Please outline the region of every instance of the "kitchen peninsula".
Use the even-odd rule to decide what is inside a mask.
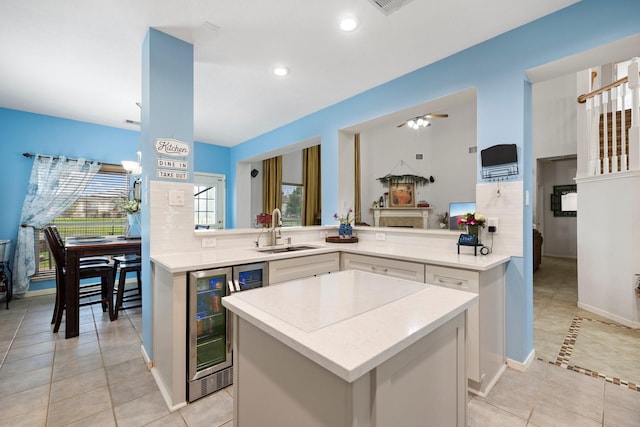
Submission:
[[[236,266],[267,261],[269,268],[269,287],[276,288],[278,284],[311,276],[355,270],[377,273],[385,281],[401,278],[424,284],[434,284],[438,287],[465,290],[478,295],[478,303],[469,308],[469,366],[467,373],[470,389],[484,395],[493,386],[505,369],[504,324],[504,276],[506,266],[510,259],[508,255],[473,256],[473,252],[457,254],[455,248],[457,234],[439,231],[394,230],[394,236],[387,232],[387,241],[377,241],[373,238],[383,229],[366,228],[359,231],[360,242],[352,244],[335,244],[317,240],[317,235],[331,229],[307,227],[286,231],[295,243],[312,247],[301,251],[270,253],[255,248],[256,231],[219,233],[207,231],[204,235],[196,231],[197,236],[216,236],[218,247],[204,249],[195,247],[183,252],[170,252],[150,256],[153,288],[153,375],[171,411],[186,405],[186,383],[187,277],[189,272],[216,268]],[[395,235],[402,235],[402,241],[396,240]]]
[[[466,426],[465,312],[477,299],[476,294],[358,271],[349,270],[336,273],[287,282],[283,284],[237,293],[223,299],[223,305],[234,313],[234,422],[239,425],[328,426],[409,425],[428,418],[435,425]]]

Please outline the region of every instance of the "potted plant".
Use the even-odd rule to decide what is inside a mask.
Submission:
[[[479,236],[479,228],[482,227],[484,228],[487,220],[485,216],[480,214],[474,213],[466,213],[459,218],[457,222],[458,228],[462,229],[466,227],[467,233],[472,235]]]
[[[352,237],[353,230],[351,224],[353,221],[353,215],[352,217],[353,210],[350,208],[346,215],[347,216],[340,216],[336,213],[334,213],[334,219],[340,222],[339,230],[339,237],[347,239]]]
[[[127,214],[127,224],[125,234],[127,238],[137,238],[141,237],[141,225],[140,214],[141,206],[139,201],[134,198],[131,199],[127,198],[122,198],[116,205],[116,209],[121,211]]]

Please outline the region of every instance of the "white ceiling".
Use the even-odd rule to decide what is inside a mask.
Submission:
[[[313,2],[300,0],[180,0],[0,0],[0,107],[15,109],[117,127],[138,130],[137,126],[125,124],[124,119],[140,120],[140,111],[135,103],[141,101],[141,71],[142,43],[149,26],[194,44],[194,136],[196,141],[232,146],[292,121],[576,2],[572,0],[533,1],[529,0],[414,0],[386,17],[368,0],[326,0]],[[338,30],[338,18],[349,13],[356,15],[361,25],[356,31],[347,34]],[[274,77],[270,71],[276,64],[290,67],[290,75],[283,78]]]

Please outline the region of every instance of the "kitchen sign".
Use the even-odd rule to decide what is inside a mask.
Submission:
[[[173,170],[158,169],[157,172],[157,177],[161,179],[187,180],[189,176],[188,172]]]
[[[192,164],[192,145],[186,142],[170,138],[155,138],[154,147],[156,154],[156,175],[158,179],[168,180],[187,181],[190,179],[190,167]]]
[[[160,168],[169,168],[174,169],[187,170],[188,168],[188,163],[187,161],[167,159],[157,159],[157,167]]]
[[[155,142],[154,146],[157,153],[161,155],[165,155],[175,157],[185,157],[189,155],[190,151],[189,145],[185,142],[173,139],[158,138]]]

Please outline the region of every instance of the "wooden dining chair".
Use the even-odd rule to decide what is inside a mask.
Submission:
[[[78,293],[80,301],[79,306],[84,306],[92,304],[101,303],[104,313],[109,309],[109,302],[108,297],[112,294],[113,278],[113,269],[114,263],[111,261],[105,262],[100,256],[92,261],[87,258],[81,261],[79,279],[101,278],[99,284],[94,283],[81,285]],[[44,233],[48,244],[56,265],[56,296],[53,316],[51,323],[54,324],[54,333],[58,333],[66,303],[66,282],[67,278],[66,265],[66,256],[64,243],[54,226],[49,226],[44,228]],[[99,299],[94,298],[99,295]]]
[[[110,307],[110,321],[118,319],[119,310],[123,310],[141,307],[142,292],[141,271],[141,257],[137,255],[128,255],[124,256],[118,256],[114,257],[114,283],[111,289],[115,295],[115,302]],[[137,289],[130,289],[126,289],[126,281],[127,273],[136,272],[137,285]],[[137,292],[138,293],[125,295],[125,293]],[[119,281],[115,282],[116,273]],[[126,302],[126,306],[123,304]]]

